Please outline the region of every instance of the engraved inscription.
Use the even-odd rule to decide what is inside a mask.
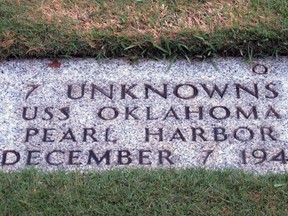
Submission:
[[[47,80],[42,77],[37,77],[42,68],[36,69],[14,85],[6,78],[0,81],[7,91],[7,95],[1,96],[2,101],[6,97],[12,97],[11,104],[7,103],[0,105],[0,110],[3,114],[0,118],[1,123],[0,138],[0,161],[2,170],[14,170],[25,167],[37,167],[49,170],[65,169],[98,170],[122,167],[194,167],[217,168],[236,167],[248,170],[267,171],[287,170],[287,124],[287,79],[273,74],[277,72],[272,63],[257,63],[248,67],[242,62],[237,65],[223,64],[223,74],[219,73],[214,75],[211,71],[213,67],[206,63],[194,65],[187,65],[183,68],[178,64],[179,70],[174,68],[171,73],[159,70],[159,77],[154,67],[152,74],[143,71],[143,78],[141,74],[145,67],[129,66],[130,70],[123,69],[120,64],[113,67],[120,75],[113,74],[113,69],[108,73],[105,67],[100,66],[90,69],[87,75],[81,73],[76,64],[68,70],[64,63],[57,72],[47,76]],[[235,71],[227,73],[235,67]],[[231,74],[231,80],[227,74]]]

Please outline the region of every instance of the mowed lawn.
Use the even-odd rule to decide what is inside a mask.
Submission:
[[[88,173],[84,174],[56,172],[47,174],[30,170],[19,173],[0,173],[0,215],[174,215],[242,215],[246,216],[265,215],[277,215],[281,216],[288,215],[288,174],[259,176],[229,170],[223,171],[207,171],[200,169],[176,170],[172,169],[150,171],[149,170],[112,171],[101,173]]]
[[[0,59],[12,57],[50,57],[48,58],[79,56],[89,56],[98,58],[105,57],[127,57],[133,60],[141,57],[160,58],[168,58],[185,57],[188,61],[190,57],[228,56],[235,56],[254,57],[271,55],[275,56],[288,54],[288,0],[160,0],[156,1],[150,0],[15,0],[0,0]]]

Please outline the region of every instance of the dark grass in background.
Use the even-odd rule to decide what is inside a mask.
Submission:
[[[288,54],[288,2],[284,0],[211,0],[207,1],[189,0],[160,0],[156,1],[148,0],[113,0],[109,1],[99,0],[78,0],[0,0],[0,58],[5,59],[10,57],[15,58],[46,57],[50,58],[81,57],[94,57],[98,58],[113,57],[127,57],[131,59],[146,57],[157,59],[168,58],[184,57],[188,60],[192,57],[202,58],[212,56],[242,56],[250,58],[256,57],[286,55]]]

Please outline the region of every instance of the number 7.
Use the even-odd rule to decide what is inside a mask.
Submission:
[[[203,151],[207,153],[205,158],[203,162],[204,166],[206,163],[208,158],[212,153],[214,150],[205,150],[207,151]]]
[[[26,101],[28,98],[34,90],[35,90],[41,85],[28,85],[28,87],[32,87],[30,91],[29,90],[26,96],[25,99]]]

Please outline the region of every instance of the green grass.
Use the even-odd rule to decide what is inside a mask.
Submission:
[[[18,173],[0,173],[0,209],[1,215],[126,215],[246,215],[288,215],[288,174],[278,175],[255,176],[236,171],[207,171],[199,169],[195,170],[165,170],[153,171],[143,170],[121,171],[112,171],[101,173],[88,173],[84,174],[56,172],[47,174],[33,170],[29,170]]]
[[[136,59],[141,57],[160,58],[190,57],[225,56],[234,56],[255,57],[271,55],[288,55],[288,0],[157,0],[113,0],[109,1],[97,0],[0,0],[0,59],[13,58],[45,57],[52,58],[77,56],[101,58],[106,57],[125,57]]]

